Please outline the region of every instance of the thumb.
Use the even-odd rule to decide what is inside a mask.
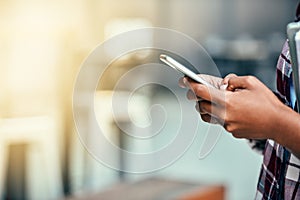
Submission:
[[[227,90],[232,91],[234,91],[238,89],[251,89],[253,86],[254,81],[255,83],[255,78],[252,76],[239,76],[237,77],[233,77],[229,78],[228,83],[228,85]]]
[[[231,73],[227,75],[226,75],[222,81],[221,85],[222,84],[223,85],[227,85],[230,78],[237,77],[237,75],[232,73]]]

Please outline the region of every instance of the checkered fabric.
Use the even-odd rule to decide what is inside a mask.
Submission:
[[[259,178],[256,195],[255,199],[274,200],[278,200],[287,199],[285,200],[300,199],[300,160],[296,157],[288,150],[286,148],[271,140],[267,140],[265,148],[263,154],[264,154],[264,158]],[[294,107],[296,102],[293,102],[293,98],[294,94],[292,82],[292,71],[289,52],[288,46],[287,42],[286,42],[277,64],[277,95],[287,106]]]

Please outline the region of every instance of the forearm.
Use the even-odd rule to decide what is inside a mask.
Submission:
[[[275,122],[277,122],[276,125],[276,130],[272,133],[274,133],[272,137],[270,138],[290,150],[293,154],[299,158],[300,158],[300,115],[288,107],[283,105],[280,114]]]

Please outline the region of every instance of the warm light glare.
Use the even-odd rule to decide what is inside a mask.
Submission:
[[[124,32],[129,31],[136,29],[143,28],[147,28],[152,27],[152,23],[148,20],[144,18],[116,18],[107,22],[105,26],[105,38],[107,39],[111,37]]]

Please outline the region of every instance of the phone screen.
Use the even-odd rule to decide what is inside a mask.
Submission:
[[[195,81],[199,83],[203,84],[207,86],[212,86],[211,84],[206,81],[190,70],[177,61],[171,57],[167,55],[163,54],[160,55],[160,60],[169,66],[177,71],[181,72],[181,73]]]

